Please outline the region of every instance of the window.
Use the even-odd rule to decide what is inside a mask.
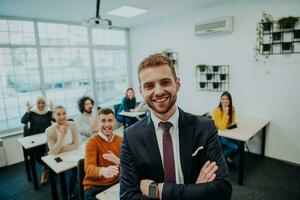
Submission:
[[[99,91],[98,96],[98,102],[104,105],[108,102],[119,102],[123,96],[119,94],[124,94],[125,90],[128,85],[127,72],[127,64],[128,62],[127,57],[127,52],[124,50],[95,50],[95,60],[96,76],[97,78],[96,83],[97,91]]]
[[[94,98],[96,103],[102,106],[112,105],[120,101],[129,82],[128,77],[128,56],[127,33],[126,29],[103,30],[105,29],[89,29],[85,27],[71,23],[41,22],[37,20],[17,19],[0,19],[0,133],[10,129],[22,127],[20,120],[26,110],[26,103],[30,102],[34,107],[37,96],[45,95],[48,102],[53,101],[54,105],[62,105],[66,107],[69,117],[73,117],[78,114],[77,102],[80,97],[84,95],[88,95]],[[92,38],[87,37],[92,34]],[[91,63],[91,58],[95,59]]]

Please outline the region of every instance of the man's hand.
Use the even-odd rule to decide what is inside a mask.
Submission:
[[[108,151],[108,153],[103,154],[103,158],[116,164],[117,165],[121,164],[120,163],[120,161],[119,157],[118,157],[110,151]]]
[[[207,161],[202,168],[196,182],[196,184],[203,183],[205,183],[210,182],[214,180],[216,176],[216,172],[218,168],[218,165],[217,167],[216,162],[213,162]]]
[[[147,197],[149,196],[149,186],[153,181],[154,180],[147,179],[143,179],[142,181],[141,179],[140,185],[140,189],[143,195]]]
[[[106,167],[101,167],[100,169],[100,173],[99,171],[100,176],[102,176],[106,178],[111,178],[119,174],[119,170],[117,166],[110,166]]]

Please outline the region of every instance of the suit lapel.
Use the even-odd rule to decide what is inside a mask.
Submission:
[[[180,113],[179,114],[179,137],[180,155],[180,159],[185,183],[188,183],[190,179],[191,172],[192,152],[193,142],[192,140],[194,132],[194,128],[193,125],[186,116],[186,114],[180,109],[179,108]]]
[[[146,144],[146,146],[151,165],[152,169],[150,170],[154,172],[159,175],[155,178],[159,179],[155,181],[164,181],[164,173],[163,168],[162,161],[159,149],[158,142],[156,137],[155,128],[150,116],[149,114],[147,117],[147,118],[144,123],[143,131],[142,131],[144,135],[144,144]]]

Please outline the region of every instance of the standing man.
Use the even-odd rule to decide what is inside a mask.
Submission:
[[[78,103],[78,107],[81,114],[75,119],[76,124],[78,128],[78,131],[80,135],[80,143],[82,143],[86,141],[93,133],[97,133],[99,130],[97,126],[97,115],[93,113],[93,109],[94,103],[93,99],[87,96],[83,96],[83,97],[79,99]]]
[[[180,88],[180,81],[176,75],[172,61],[166,57],[159,55],[152,55],[142,61],[138,69],[138,74],[140,85],[140,91],[147,104],[151,109],[151,114],[142,120],[125,130],[122,146],[121,157],[120,200],[144,200],[151,199],[174,200],[225,200],[230,199],[232,190],[231,185],[228,180],[228,171],[223,154],[217,131],[212,120],[202,117],[186,113],[176,106],[177,94]]]

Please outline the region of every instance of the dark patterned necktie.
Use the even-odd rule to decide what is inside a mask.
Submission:
[[[170,127],[173,125],[169,122],[161,122],[160,121],[159,126],[163,131],[163,149],[164,169],[165,181],[168,182],[176,182],[175,168],[175,164],[173,148],[172,139],[170,133]]]

